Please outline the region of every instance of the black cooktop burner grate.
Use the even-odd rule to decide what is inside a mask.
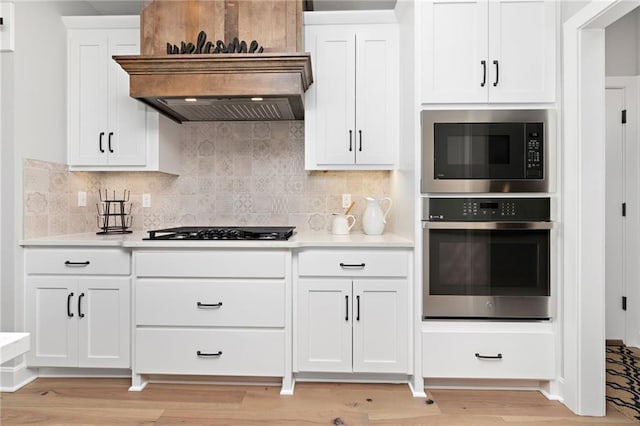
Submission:
[[[277,227],[271,226],[259,227],[255,226],[239,227],[221,227],[199,226],[191,227],[179,227],[148,231],[149,236],[143,240],[286,240],[293,235],[295,227]]]

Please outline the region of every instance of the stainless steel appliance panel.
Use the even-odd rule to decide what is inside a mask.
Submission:
[[[422,111],[422,156],[421,189],[422,193],[470,193],[515,192],[549,192],[549,169],[548,165],[551,115],[553,111],[547,110],[448,110],[446,111]],[[436,125],[448,124],[462,128],[470,124],[488,124],[488,134],[493,130],[506,133],[497,139],[498,145],[513,144],[514,131],[510,124],[542,123],[542,134],[534,139],[526,140],[524,127],[518,144],[511,147],[510,158],[503,158],[505,154],[499,150],[493,155],[489,148],[477,150],[475,155],[469,147],[474,143],[468,141],[474,138],[468,135],[459,139],[459,150],[452,149],[453,155],[459,157],[460,171],[457,175],[437,174],[435,169],[436,159]],[[487,168],[474,169],[470,163],[475,161],[479,163],[486,162]],[[489,166],[492,156],[497,157],[495,162],[500,164]],[[531,165],[530,161],[534,161],[534,174],[527,170]],[[514,172],[514,168],[522,169]]]
[[[550,231],[552,227],[548,198],[433,198],[424,200],[423,221],[423,319],[451,318],[544,320],[551,318],[550,253]]]

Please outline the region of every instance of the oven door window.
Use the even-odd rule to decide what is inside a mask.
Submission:
[[[521,179],[525,177],[525,126],[520,123],[434,123],[434,179]]]
[[[504,230],[429,230],[429,295],[438,295],[550,296],[549,276],[549,230],[508,231]]]

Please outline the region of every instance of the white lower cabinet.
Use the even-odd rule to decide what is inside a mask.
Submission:
[[[286,377],[292,374],[287,371],[286,340],[286,294],[287,282],[290,278],[290,253],[285,250],[151,250],[136,252],[134,375],[156,374],[167,375],[176,374],[205,375]]]
[[[513,379],[524,379],[547,380],[555,378],[555,339],[550,324],[540,323],[495,323],[485,324],[454,323],[441,326],[429,324],[422,334],[423,376],[429,378]]]
[[[150,372],[168,374],[263,376],[283,377],[284,373],[284,364],[285,353],[284,334],[281,330],[219,329],[182,328],[155,328],[139,329],[136,334],[137,349],[136,356],[136,367],[139,372]]]
[[[407,267],[409,257],[403,252],[367,250],[306,250],[299,253],[298,262],[296,338],[297,348],[297,371],[304,372],[393,373],[408,374],[409,319]],[[386,263],[388,268],[380,267]]]
[[[35,367],[85,367],[130,368],[130,278],[114,274],[129,274],[130,259],[126,252],[119,250],[28,249],[26,253],[26,328],[32,335],[31,349],[27,354],[27,365]],[[104,273],[110,267],[104,264],[106,260],[112,260],[113,276],[91,275]],[[50,260],[44,267],[40,260],[45,258]],[[105,261],[97,260],[104,254]]]

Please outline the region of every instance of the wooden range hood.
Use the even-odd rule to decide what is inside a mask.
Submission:
[[[146,6],[141,15],[141,55],[113,57],[130,76],[130,95],[178,122],[191,121],[251,121],[300,120],[304,118],[304,93],[313,81],[309,54],[302,52],[302,2],[297,0],[156,0]],[[265,53],[213,53],[167,54],[167,44],[181,46],[182,42],[195,44],[200,31],[206,31],[208,41],[215,45],[218,39],[227,44],[236,37],[249,43],[255,39],[263,48]]]

